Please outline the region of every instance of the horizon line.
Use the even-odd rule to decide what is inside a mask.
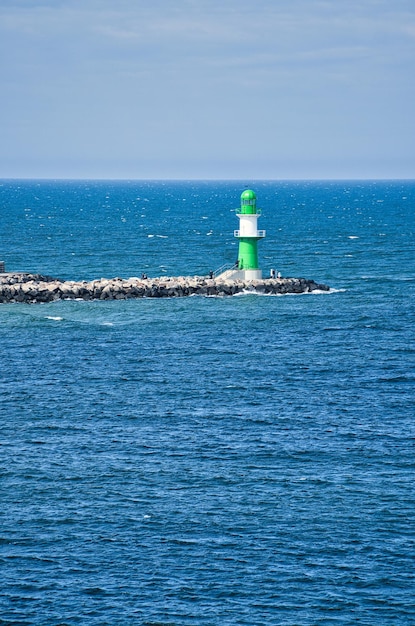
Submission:
[[[293,178],[216,178],[155,178],[149,177],[143,178],[95,177],[25,177],[1,177],[0,181],[45,181],[49,182],[54,181],[70,181],[75,182],[79,181],[110,182],[238,182],[242,182],[248,180],[261,182],[342,182],[347,181],[352,182],[356,181],[363,182],[386,181],[415,181],[415,178],[402,177],[393,177],[389,178],[381,177],[337,177],[323,178],[317,177],[309,178],[305,177]]]

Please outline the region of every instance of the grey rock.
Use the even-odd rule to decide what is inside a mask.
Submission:
[[[106,300],[149,297],[153,298],[184,297],[196,294],[207,296],[230,296],[245,291],[269,294],[304,293],[317,290],[328,291],[330,287],[305,278],[285,278],[256,280],[247,282],[215,279],[197,276],[166,277],[143,280],[136,278],[124,279],[120,278],[108,279],[103,278],[92,281],[64,281],[40,274],[20,273],[9,273],[0,275],[0,303],[17,302],[33,303],[38,302],[48,302],[60,299],[79,299],[90,300],[97,299]]]

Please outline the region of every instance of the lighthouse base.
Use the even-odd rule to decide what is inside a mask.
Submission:
[[[258,269],[243,270],[235,269],[230,269],[217,276],[217,279],[222,279],[239,281],[243,281],[262,280],[262,270]]]

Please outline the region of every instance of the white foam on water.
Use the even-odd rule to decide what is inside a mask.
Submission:
[[[266,293],[258,292],[250,290],[244,290],[235,294],[231,296],[220,296],[223,297],[233,297],[251,295],[262,297],[274,297],[297,296],[320,295],[329,295],[333,293],[343,292],[347,289],[339,289],[319,290],[317,289],[310,292],[309,291],[298,293]],[[214,296],[208,296],[211,297],[217,297],[216,295]]]

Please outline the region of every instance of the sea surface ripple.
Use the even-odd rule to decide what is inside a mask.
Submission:
[[[267,238],[258,245],[264,274],[273,266],[285,276],[303,276],[331,285],[332,293],[283,296],[194,297],[163,300],[67,301],[36,305],[0,305],[0,427],[2,494],[0,542],[0,625],[138,624],[143,626],[220,625],[345,625],[386,626],[415,624],[414,446],[415,318],[415,183],[410,181],[326,182],[249,181],[263,210],[259,227],[267,229]],[[9,270],[36,271],[69,280],[119,276],[203,274],[237,257],[233,232],[242,184],[236,181],[183,182],[129,181],[0,181],[1,253]]]

